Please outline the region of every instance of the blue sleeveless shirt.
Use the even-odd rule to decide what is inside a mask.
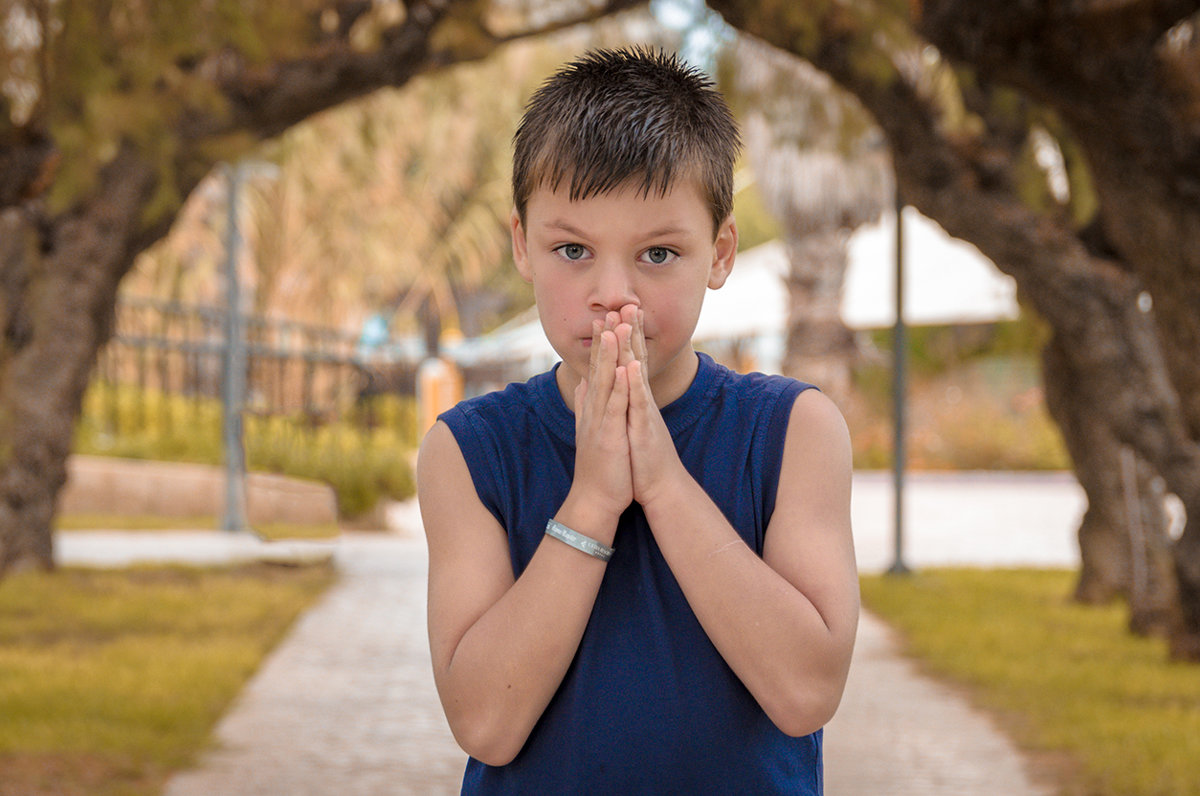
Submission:
[[[492,767],[470,758],[463,783],[463,794],[822,794],[821,731],[795,739],[777,729],[707,638],[660,551],[640,507],[635,503],[622,515],[597,599],[573,663],[519,755],[507,766]],[[551,371],[500,391],[465,401],[442,415],[462,450],[479,498],[507,531],[513,573],[519,577],[543,539],[546,520],[557,512],[573,481],[575,417],[565,405]],[[701,353],[698,372],[687,392],[661,411],[684,464],[751,548],[762,555],[765,530],[772,514],[790,409],[796,396],[810,386],[784,377],[733,373]],[[753,621],[755,605],[742,605],[747,621]]]

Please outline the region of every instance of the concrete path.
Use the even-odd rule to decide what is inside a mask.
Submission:
[[[1086,497],[1072,474],[1056,473],[924,473],[907,475],[902,503],[904,516],[903,560],[916,567],[948,566],[1050,566],[1074,568],[1079,565],[1079,551],[1075,535],[1086,506]],[[864,573],[886,571],[895,560],[894,527],[895,500],[891,474],[880,472],[855,473],[852,497],[852,519],[859,570]]]
[[[406,504],[394,514],[394,533],[346,534],[333,551],[343,578],[272,654],[216,729],[216,746],[197,769],[174,777],[166,796],[289,794],[457,794],[464,758],[451,738],[432,685],[424,613],[426,557],[415,507]],[[832,796],[1050,794],[1030,779],[1025,761],[986,715],[969,707],[959,694],[919,674],[912,664],[898,656],[893,633],[872,616],[864,614],[845,699],[826,732],[826,792]],[[1071,478],[1061,475],[954,476],[910,476],[906,492],[906,561],[910,566],[1031,564],[1073,566],[1078,558],[1071,538],[1084,505],[1081,491]],[[853,508],[858,555],[863,572],[885,570],[893,560],[891,485],[886,473],[856,475]],[[118,564],[138,558],[138,549],[161,561],[163,551],[150,544],[156,534],[77,534],[61,536],[58,551],[63,562]],[[213,532],[190,535],[199,557],[211,554]],[[178,534],[174,554],[186,559],[189,534]],[[312,556],[315,548],[299,546],[291,553]]]
[[[896,635],[874,615],[862,614],[849,679],[840,709],[825,731],[826,792],[831,796],[1047,796],[1054,792],[1031,779],[1024,760],[1009,739],[1001,733],[988,715],[974,709],[953,689],[919,674],[912,662],[898,656]]]
[[[430,667],[425,619],[425,549],[422,540],[381,534],[349,534],[343,539],[335,559],[344,577],[313,610],[306,614],[250,683],[216,730],[217,746],[198,769],[176,776],[165,790],[166,796],[275,796],[373,796],[377,794],[457,794],[466,758],[451,736],[436,695]]]

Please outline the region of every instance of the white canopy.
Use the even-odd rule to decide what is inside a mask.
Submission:
[[[904,316],[907,323],[914,326],[977,323],[1016,319],[1019,315],[1015,280],[1003,273],[973,245],[950,236],[935,222],[920,214],[914,207],[904,209],[904,253],[905,297]],[[878,223],[860,228],[850,240],[849,263],[842,305],[843,320],[852,328],[877,328],[895,324],[895,214],[889,213]]]
[[[1015,281],[1003,274],[972,245],[951,237],[934,222],[910,207],[904,210],[905,319],[910,326],[990,322],[1018,317]],[[775,341],[780,348],[786,322],[787,290],[783,280],[789,268],[784,244],[777,240],[739,253],[729,278],[721,289],[707,293],[694,337],[698,342],[752,338]],[[842,319],[852,329],[888,328],[895,322],[895,215],[888,212],[879,223],[862,227],[850,238],[846,279],[841,308]],[[533,310],[489,336],[460,344],[453,353],[469,361],[498,356],[505,358],[527,358],[531,373],[548,368],[557,358],[544,336]]]
[[[910,207],[904,213],[905,321],[912,326],[986,322],[1014,319],[1019,315],[1015,282],[970,244],[949,236],[934,222]],[[698,324],[696,340],[778,334],[786,323],[787,296],[783,279],[789,269],[784,243],[773,241],[738,254],[733,271],[723,288],[709,293]],[[895,216],[890,212],[878,223],[861,227],[850,239],[841,314],[846,325],[853,329],[889,328],[895,321]]]

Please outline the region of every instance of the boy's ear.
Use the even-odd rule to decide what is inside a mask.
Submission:
[[[714,246],[714,260],[709,276],[708,285],[709,289],[718,289],[724,284],[733,267],[738,245],[738,233],[735,221],[732,214],[727,217],[718,230]]]
[[[527,245],[524,228],[517,210],[514,206],[510,215],[510,223],[513,257],[516,268],[523,279],[527,282],[532,282],[532,274],[527,255]]]

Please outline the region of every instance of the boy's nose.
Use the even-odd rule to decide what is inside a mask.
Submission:
[[[615,264],[599,264],[594,272],[596,276],[589,299],[590,309],[602,311],[618,310],[627,304],[640,305],[632,280],[632,276],[624,266]]]

